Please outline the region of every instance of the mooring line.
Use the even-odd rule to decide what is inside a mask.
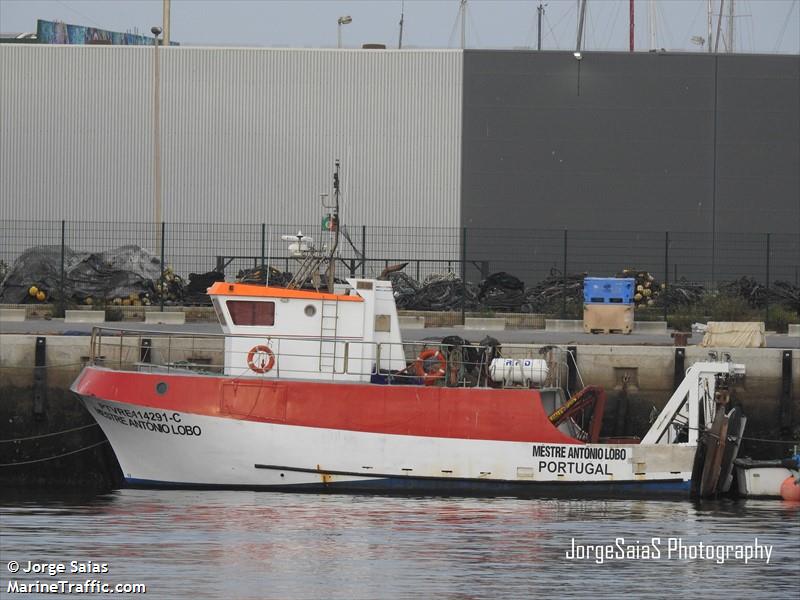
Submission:
[[[760,438],[748,437],[744,436],[740,439],[747,441],[754,441],[766,443],[787,444],[800,445],[800,441],[796,440],[775,440]]]
[[[0,443],[10,443],[30,440],[37,439],[45,438],[68,433],[85,429],[98,426],[99,425],[95,423],[82,426],[50,433],[26,437],[11,439],[4,440],[0,440]]]
[[[75,367],[84,366],[88,363],[84,362],[80,362],[78,363],[72,363],[54,364],[35,366],[27,366],[5,365],[0,365],[0,369],[28,370],[29,369],[54,369]]]
[[[10,467],[45,462],[58,459],[94,448],[107,443],[108,443],[107,439],[102,441],[70,452],[45,458],[32,460],[7,463],[0,463],[0,467]]]

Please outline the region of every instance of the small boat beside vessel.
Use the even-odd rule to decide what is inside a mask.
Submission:
[[[787,500],[800,501],[800,454],[789,458],[769,460],[755,460],[747,458],[737,458],[734,462],[737,475],[738,492],[741,497],[782,498]]]

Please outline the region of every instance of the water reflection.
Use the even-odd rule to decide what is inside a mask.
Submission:
[[[660,598],[669,590],[671,595],[715,595],[734,584],[738,596],[762,597],[795,594],[800,570],[800,506],[776,501],[719,502],[707,503],[600,500],[583,501],[488,498],[477,499],[275,494],[264,493],[124,490],[89,498],[0,496],[0,562],[33,560],[46,561],[92,560],[110,563],[109,582],[138,582],[148,584],[148,597],[190,598],[215,596],[237,598],[512,597],[614,595]],[[732,562],[722,565],[703,560],[612,561],[599,565],[592,561],[567,562],[564,556],[573,538],[584,544],[611,544],[620,536],[629,543],[646,544],[653,538],[679,537],[688,543],[749,544],[757,536],[760,543],[774,544],[771,564]]]

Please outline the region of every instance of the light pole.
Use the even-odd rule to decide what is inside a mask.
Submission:
[[[338,17],[337,24],[337,48],[341,48],[342,46],[341,30],[342,26],[348,24],[352,23],[352,17],[348,15],[344,16]]]
[[[163,44],[168,47],[170,43],[170,0],[163,0]]]
[[[154,83],[153,87],[154,91],[153,100],[153,164],[154,186],[154,197],[157,255],[161,255],[161,228],[162,214],[160,136],[160,123],[159,66],[159,36],[162,31],[160,27],[154,26],[150,29],[154,37]]]

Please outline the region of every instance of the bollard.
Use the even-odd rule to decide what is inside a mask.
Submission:
[[[35,362],[33,382],[33,415],[38,420],[42,420],[45,415],[45,408],[47,397],[47,382],[46,359],[46,338],[42,336],[36,337],[35,348]]]
[[[782,350],[782,370],[779,421],[778,427],[781,437],[785,439],[792,439],[791,436],[793,430],[792,407],[792,364],[793,354],[792,350]]]

